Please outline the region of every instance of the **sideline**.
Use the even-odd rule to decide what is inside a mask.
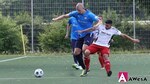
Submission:
[[[0,60],[0,63],[5,62],[16,60],[26,58],[29,56],[24,56],[22,57],[17,57],[8,59],[2,60]]]

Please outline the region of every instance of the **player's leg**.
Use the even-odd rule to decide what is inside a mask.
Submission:
[[[82,52],[84,53],[84,58],[84,62],[86,67],[86,70],[89,70],[90,66],[90,56],[89,56],[86,54],[84,52],[85,52],[85,51],[90,44],[92,44],[93,40],[93,34],[87,34],[84,39],[84,43],[82,48]]]
[[[84,55],[84,61],[85,67],[80,75],[82,77],[86,76],[89,69],[89,66],[90,58],[88,53],[86,57],[85,54],[85,50],[87,47],[89,46],[84,44],[82,49],[84,50],[82,51]],[[84,47],[85,49],[83,49]]]
[[[93,35],[91,34],[87,34],[84,38],[84,43],[82,49],[83,54],[84,52],[84,62],[86,67],[87,68],[83,70],[80,76],[86,76],[87,72],[89,72],[90,63],[90,59],[89,54],[85,54],[85,51],[89,45],[93,42]]]
[[[85,69],[85,65],[84,65],[82,52],[83,40],[84,42],[83,38],[79,38],[76,42],[74,50],[74,55],[75,55],[77,60],[78,60],[79,65],[84,69]]]
[[[109,59],[109,55],[110,51],[109,48],[105,47],[102,47],[101,52],[102,55],[104,60],[105,68],[108,78],[109,77],[112,75],[111,66],[110,60]]]
[[[98,51],[98,49],[96,45],[92,44],[89,46],[88,46],[84,53],[85,54],[85,58],[89,59],[87,58],[90,58],[90,54],[93,54]],[[86,61],[85,62],[86,69],[82,71],[81,76],[80,74],[81,77],[86,76],[89,70],[89,68],[90,62]],[[86,59],[85,59],[85,60],[86,60]]]
[[[105,66],[103,57],[100,52],[97,53],[98,55],[99,62],[101,66],[101,69],[104,69],[104,65]]]
[[[104,60],[100,52],[96,53],[98,54],[98,58],[101,66],[101,69],[104,69],[104,64],[105,66],[104,61]]]
[[[107,76],[110,77],[112,73],[111,68],[111,66],[110,61],[108,57],[109,55],[108,54],[104,54],[103,57],[104,57],[105,69],[107,73]]]
[[[84,62],[86,67],[86,71],[87,69],[89,72],[90,64],[90,55],[89,57],[90,53],[85,54],[85,51],[88,47],[89,46],[84,44],[84,50],[83,48],[84,58]]]
[[[76,40],[75,39],[71,39],[71,45],[73,57],[74,63],[72,66],[73,68],[78,69],[79,69],[78,62],[76,56],[73,54],[75,46]]]

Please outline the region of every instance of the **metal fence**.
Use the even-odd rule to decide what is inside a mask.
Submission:
[[[31,16],[30,21],[31,19],[31,24],[32,26],[26,28],[28,28],[25,33],[28,34],[29,41],[30,43],[31,49],[33,52],[38,44],[37,40],[34,38],[36,34],[37,28],[35,28],[34,23],[35,16],[41,16],[43,19],[43,23],[46,23],[51,21],[52,17],[54,17],[57,15],[68,13],[71,11],[75,10],[75,6],[77,2],[81,2],[84,3],[85,7],[89,9],[97,15],[103,14],[101,13],[104,11],[108,11],[109,7],[112,10],[116,11],[117,14],[120,15],[127,17],[131,17],[130,21],[132,22],[133,20],[133,28],[132,26],[133,32],[133,37],[136,38],[136,36],[140,37],[141,40],[142,38],[142,43],[139,45],[144,46],[141,48],[145,49],[146,48],[150,48],[150,25],[150,15],[149,17],[150,11],[150,0],[1,0],[0,3],[1,3],[0,8],[0,10],[4,16],[10,15],[9,16],[13,17],[20,12],[26,12]],[[144,30],[138,29],[137,28],[136,24],[134,24],[138,21],[142,24],[148,28]],[[147,44],[147,46],[144,45]]]

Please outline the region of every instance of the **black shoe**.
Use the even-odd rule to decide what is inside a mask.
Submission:
[[[108,71],[110,72],[107,72],[107,76],[110,77],[112,75],[112,71]]]

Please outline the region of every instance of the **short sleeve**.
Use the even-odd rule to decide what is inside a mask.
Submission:
[[[121,35],[121,31],[118,30],[116,34],[119,35]]]
[[[69,13],[69,16],[72,17],[77,17],[75,16],[79,13],[77,11],[73,11]]]
[[[94,15],[96,14],[90,13],[91,20],[95,22],[97,22],[99,20],[98,16]]]
[[[119,29],[114,28],[115,32],[114,35],[121,35],[121,31],[117,30]]]

